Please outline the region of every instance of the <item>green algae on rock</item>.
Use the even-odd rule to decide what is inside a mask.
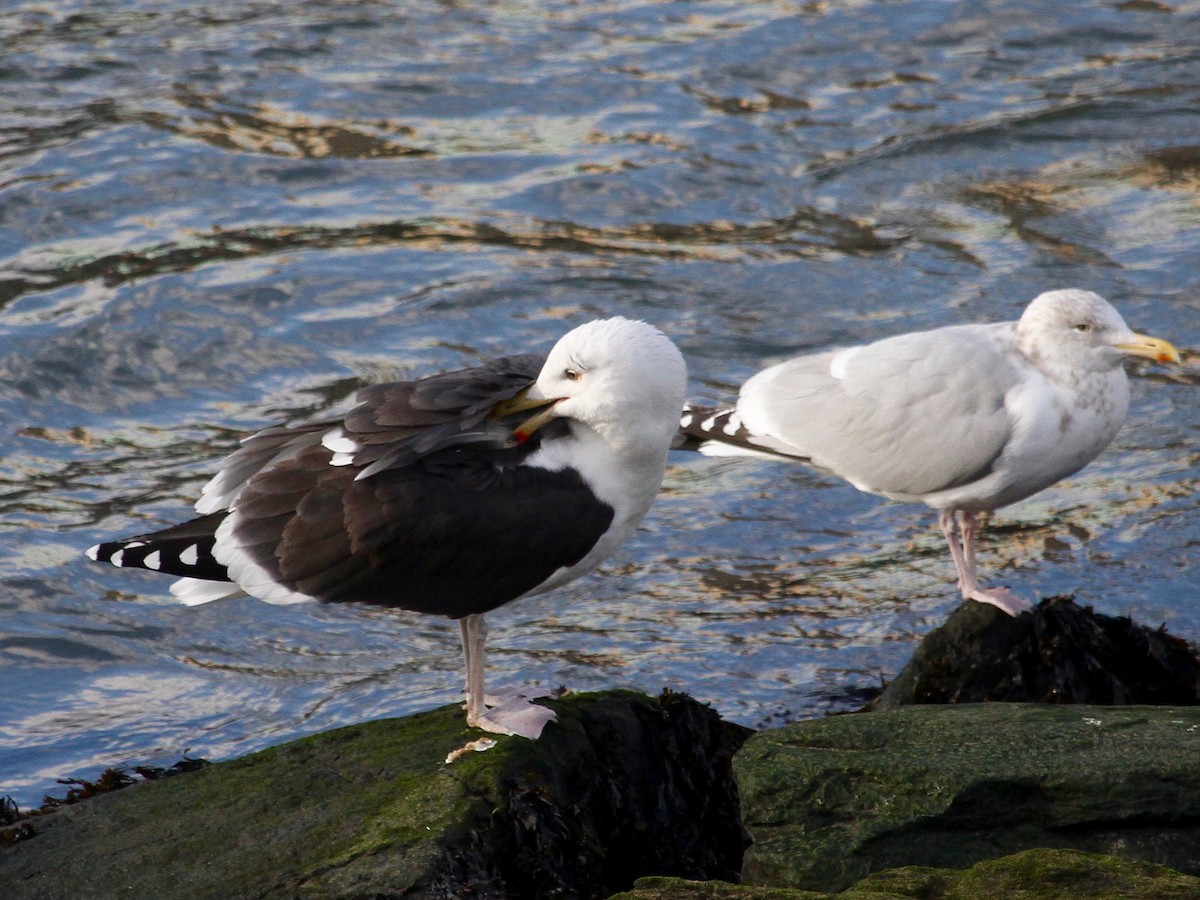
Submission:
[[[1037,847],[1072,848],[1164,864],[1192,875],[1200,868],[1200,707],[1115,707],[1008,704],[971,704],[948,706],[916,706],[866,715],[850,715],[803,722],[753,736],[734,760],[745,823],[755,842],[746,854],[742,876],[745,883],[829,891],[845,889],[872,872],[907,865],[965,868],[983,860]]]
[[[966,869],[905,867],[872,874],[844,891],[834,894],[796,889],[748,886],[717,882],[697,882],[674,878],[652,877],[638,879],[633,890],[613,896],[612,900],[834,900],[931,900],[1017,900],[1021,898],[1051,900],[1188,900],[1200,896],[1200,879],[1163,866],[1072,850],[1056,850],[1041,848],[984,861]]]
[[[0,851],[0,884],[9,900],[74,899],[85,884],[90,900],[131,896],[186,900],[257,898],[457,897],[467,890],[479,897],[524,896],[547,891],[578,897],[603,897],[631,885],[638,875],[657,873],[699,878],[735,878],[745,843],[729,762],[748,731],[721,721],[715,712],[680,694],[651,698],[618,690],[551,701],[560,718],[538,741],[505,737],[485,753],[468,753],[447,765],[447,754],[479,735],[464,726],[460,707],[452,706],[400,719],[364,723],[305,738],[169,780],[138,785],[37,818],[35,837]]]

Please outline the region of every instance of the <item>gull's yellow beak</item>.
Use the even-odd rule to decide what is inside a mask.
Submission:
[[[519,444],[524,443],[535,432],[555,417],[555,407],[561,398],[530,397],[529,393],[536,386],[530,385],[509,399],[497,403],[489,414],[489,418],[498,419],[529,410],[540,410],[538,413],[523,422],[513,430],[513,439]]]
[[[1160,363],[1180,363],[1181,359],[1178,349],[1167,341],[1134,332],[1132,341],[1113,345],[1127,355],[1150,359]]]

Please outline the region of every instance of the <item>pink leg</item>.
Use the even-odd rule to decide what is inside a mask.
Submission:
[[[948,545],[955,565],[958,579],[957,583],[964,596],[968,596],[968,586],[967,565],[959,532],[959,524],[955,509],[944,509],[939,511],[938,521]]]
[[[940,510],[939,523],[947,540],[958,575],[958,585],[964,598],[994,605],[1013,617],[1033,607],[1029,603],[1021,599],[1005,588],[984,588],[979,585],[975,557],[976,538],[979,530],[979,521],[976,513],[962,510]]]
[[[522,696],[516,696],[490,709],[484,685],[484,644],[487,632],[483,614],[473,614],[460,619],[460,632],[466,665],[466,704],[468,725],[493,733],[519,735],[533,739],[537,738],[546,724],[556,719],[555,712],[532,703]]]
[[[468,724],[471,724],[486,712],[483,671],[484,643],[487,631],[485,622],[482,615],[469,615],[459,620],[461,641],[464,655],[466,674],[465,694]]]

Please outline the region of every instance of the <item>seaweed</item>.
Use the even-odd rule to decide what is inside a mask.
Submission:
[[[209,764],[207,759],[188,757],[186,750],[181,759],[169,767],[142,765],[132,767],[132,774],[125,767],[108,767],[94,781],[78,778],[57,779],[57,783],[69,787],[63,798],[45,795],[41,807],[22,811],[9,795],[0,800],[0,846],[10,845],[36,836],[37,832],[32,820],[57,810],[103,794],[113,792],[146,781],[154,781],[197,770]]]

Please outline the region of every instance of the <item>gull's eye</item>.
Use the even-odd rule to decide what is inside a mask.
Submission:
[[[1081,333],[1087,333],[1092,330],[1092,326],[1088,323],[1080,323],[1073,326],[1074,330]]]
[[[563,375],[568,381],[576,381],[581,380],[582,374],[579,370],[572,368],[568,368],[564,370]]]

